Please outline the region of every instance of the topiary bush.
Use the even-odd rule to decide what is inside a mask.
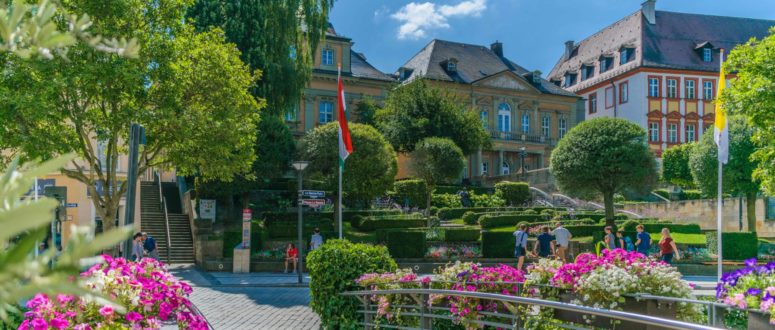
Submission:
[[[534,222],[538,221],[542,218],[538,215],[524,214],[517,214],[513,215],[485,215],[481,216],[479,220],[479,224],[482,229],[496,228],[497,227],[513,226],[517,225],[520,221]]]
[[[471,242],[479,240],[480,234],[480,230],[477,228],[447,228],[445,231],[445,242]]]
[[[468,225],[474,225],[478,224],[478,219],[482,215],[471,211],[468,211],[463,214],[462,218],[465,224]]]
[[[701,199],[702,197],[702,192],[699,190],[683,190],[683,191],[680,196],[681,200],[692,200]]]
[[[530,200],[530,196],[529,185],[524,182],[514,182],[505,181],[495,184],[496,195],[505,200],[507,205],[514,206],[521,205]]]
[[[366,273],[376,273],[393,272],[397,269],[397,265],[385,247],[354,243],[344,240],[328,240],[319,248],[310,252],[307,258],[307,266],[310,277],[310,306],[319,316],[321,320],[321,328],[332,329],[357,329],[360,318],[356,312],[361,305],[356,298],[341,296],[342,292],[360,289],[355,285],[355,279]]]
[[[411,228],[426,227],[428,219],[424,218],[416,218],[412,219],[404,218],[374,218],[368,217],[361,220],[358,227],[360,231],[370,232],[378,229],[399,228]]]
[[[620,227],[629,232],[636,231],[636,228],[638,224],[640,224],[641,223],[637,220],[628,220],[624,222]]]
[[[595,236],[595,234],[603,232],[605,225],[569,225],[564,227],[569,230],[574,237],[578,237]]]
[[[427,186],[425,180],[403,180],[394,182],[395,201],[404,206],[408,201],[409,206],[414,207],[425,207],[427,200]]]
[[[443,208],[453,208],[462,207],[461,198],[459,195],[453,194],[433,194],[431,203],[432,207]]]
[[[758,253],[758,240],[756,232],[722,232],[722,238],[723,258],[726,260],[746,260],[752,258],[756,258]],[[706,236],[708,244],[709,252],[713,253],[717,252],[717,231],[706,232]]]
[[[484,231],[481,232],[482,240],[482,254],[484,258],[513,258],[516,244],[516,241],[513,232],[502,232]]]
[[[387,247],[391,255],[395,258],[420,258],[424,257],[426,250],[426,235],[425,231],[414,231],[392,230],[387,232]]]

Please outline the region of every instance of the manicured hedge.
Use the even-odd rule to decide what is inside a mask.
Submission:
[[[519,214],[514,214],[512,215],[484,215],[479,218],[479,223],[482,229],[486,229],[498,227],[510,226],[514,226],[523,221],[532,222],[541,220],[541,215]]]
[[[569,230],[573,236],[573,237],[577,237],[594,236],[598,233],[603,233],[605,225],[570,225],[564,227]]]
[[[580,219],[583,218],[588,218],[592,219],[596,221],[599,221],[605,218],[605,214],[595,213],[577,213],[576,212],[575,217]],[[615,215],[614,218],[616,220],[624,220],[628,219],[626,215]]]
[[[506,204],[512,206],[521,205],[526,202],[530,199],[530,194],[529,185],[524,182],[514,182],[504,181],[496,184],[495,187],[497,195],[506,201]]]
[[[395,228],[410,228],[425,227],[427,223],[427,219],[393,219],[389,218],[383,219],[363,218],[360,222],[358,229],[362,231],[373,231],[378,229]]]
[[[482,254],[484,258],[513,258],[516,244],[515,238],[512,232],[500,232],[484,231],[481,233],[482,239]]]
[[[291,225],[274,225],[266,228],[269,238],[292,238],[297,237],[298,233],[296,223]],[[333,224],[330,224],[323,226],[318,223],[304,223],[303,228],[303,235],[307,236],[311,235],[315,228],[320,228],[324,232],[330,232],[335,231]]]
[[[343,221],[348,221],[355,216],[378,216],[397,215],[401,213],[401,211],[396,209],[385,209],[383,210],[344,210],[342,215]],[[276,222],[296,222],[298,214],[295,212],[264,212],[262,215],[265,225],[270,225]],[[334,212],[330,211],[324,212],[304,212],[303,217],[304,221],[325,221],[334,222]]]
[[[477,213],[485,212],[508,211],[518,211],[523,208],[499,207],[471,207],[469,208],[441,208],[438,212],[438,217],[445,220],[461,218],[465,213],[469,211]]]
[[[653,223],[643,223],[644,231],[652,234],[656,234],[660,233],[663,228],[668,228],[671,233],[698,234],[702,234],[702,230],[698,224],[675,224]]]
[[[410,206],[415,206],[422,207],[426,205],[427,201],[427,186],[424,180],[403,180],[394,182],[394,195],[397,203],[403,206],[408,202]]]
[[[421,231],[387,231],[387,246],[390,253],[393,258],[420,258],[424,257],[426,250],[425,232]]]
[[[477,228],[446,228],[445,231],[445,242],[470,242],[479,240],[480,234],[480,230]]]
[[[723,258],[726,260],[744,260],[757,257],[758,251],[758,240],[756,232],[723,232],[722,237]],[[715,243],[716,234],[714,231],[712,234]]]

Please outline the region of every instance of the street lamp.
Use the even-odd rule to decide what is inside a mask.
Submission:
[[[302,270],[304,263],[304,252],[302,219],[303,215],[302,211],[303,207],[302,202],[302,190],[303,172],[308,166],[308,161],[294,161],[292,164],[293,168],[298,172],[298,203],[297,207],[298,217],[297,225],[298,241],[298,266],[297,272],[299,284],[303,283]]]
[[[521,171],[522,181],[524,182],[526,177],[525,168],[525,160],[527,153],[525,147],[521,147],[520,149],[521,167]]]

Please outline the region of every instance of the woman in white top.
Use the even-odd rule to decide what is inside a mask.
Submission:
[[[132,261],[139,262],[142,260],[144,254],[144,250],[142,240],[142,234],[140,233],[136,233],[133,237],[132,251],[130,256]]]

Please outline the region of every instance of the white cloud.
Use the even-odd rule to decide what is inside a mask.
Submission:
[[[440,5],[430,2],[419,3],[411,2],[400,9],[390,17],[402,23],[398,31],[398,39],[418,39],[426,36],[429,29],[433,29],[450,28],[447,18],[451,17],[480,16],[481,12],[486,9],[486,0],[466,0],[454,5]]]

